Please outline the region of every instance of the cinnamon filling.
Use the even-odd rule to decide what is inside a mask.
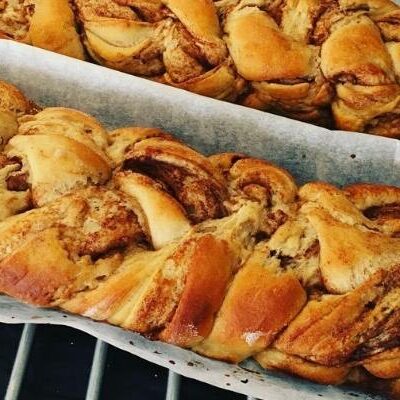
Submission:
[[[309,248],[303,254],[306,259],[307,257],[307,259],[318,255],[320,251],[320,247],[319,242],[318,240],[315,240]]]
[[[0,154],[0,169],[6,167],[4,166],[12,165],[16,165],[16,164],[22,167],[22,163],[20,159],[16,157],[7,157],[5,154],[1,153]]]
[[[312,77],[298,77],[300,78],[286,79],[281,79],[271,80],[267,82],[273,84],[289,85],[293,85],[305,83],[309,83],[314,81],[314,78]]]
[[[277,229],[287,221],[288,217],[286,213],[285,214],[282,210],[278,210],[274,212],[269,212],[266,214],[265,223],[266,226],[263,226],[263,229],[267,235],[267,236],[271,236]]]
[[[327,1],[326,4],[321,5],[321,6],[317,13],[315,13],[313,24],[313,28],[310,30],[309,37],[310,44],[321,45],[328,37],[330,33],[330,29],[334,22],[335,22],[344,16],[343,12],[341,11],[337,1]]]
[[[6,179],[5,178],[7,190],[12,191],[25,191],[29,189],[28,178],[28,174],[21,171],[22,165],[22,160],[18,157],[8,157],[4,154],[0,154],[0,169],[7,167],[12,165],[16,167],[13,172],[10,172]]]
[[[307,260],[313,257],[318,256],[320,249],[319,241],[315,240],[303,253],[298,254],[294,257],[282,254],[278,254],[275,250],[271,251],[271,256],[276,256],[280,261],[280,268],[286,269],[292,267],[300,266],[302,260]]]
[[[270,2],[266,2],[266,5],[263,7],[279,26],[281,24],[284,5],[284,1],[282,0],[274,0]]]
[[[28,177],[26,173],[17,172],[7,177],[6,181],[7,185],[7,189],[10,191],[25,191],[29,189],[29,185],[27,181]]]
[[[383,220],[392,219],[400,219],[400,204],[398,203],[391,203],[393,204],[388,204],[381,206],[374,206],[367,209],[363,211],[364,215],[368,218],[372,220],[376,220],[379,219]]]
[[[148,158],[143,158],[139,160],[126,160],[123,165],[123,169],[131,170],[149,176],[164,187],[167,192],[180,202],[183,206],[188,216],[193,222],[198,223],[210,218],[221,218],[226,214],[223,206],[224,194],[220,188],[215,183],[212,178],[198,177],[190,173],[184,169]]]

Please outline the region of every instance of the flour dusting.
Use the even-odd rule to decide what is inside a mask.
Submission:
[[[253,345],[257,340],[266,335],[262,332],[260,331],[256,331],[254,332],[247,332],[243,333],[242,337],[246,342],[249,346]]]

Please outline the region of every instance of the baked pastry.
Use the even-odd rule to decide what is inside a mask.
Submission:
[[[18,133],[19,124],[18,118],[24,115],[34,114],[35,112],[39,111],[39,107],[29,100],[14,86],[0,80],[0,150],[3,151],[5,146],[10,139]],[[29,207],[30,200],[25,188],[20,186],[20,190],[15,190],[18,178],[10,178],[11,175],[15,175],[20,169],[20,165],[17,160],[9,159],[1,152],[0,159],[0,221],[12,215]]]
[[[233,102],[331,128],[356,131],[400,139],[400,7],[390,0],[301,0],[270,1],[264,0],[190,0],[71,0],[69,9],[67,0],[11,0],[0,2],[0,31],[12,38],[78,58],[85,58],[74,25],[73,12],[80,30],[82,43],[93,60],[108,67],[144,77],[207,96]]]
[[[93,118],[79,111],[65,108],[32,109],[28,100],[13,86],[0,84],[4,94],[2,109],[14,117],[15,125],[0,121],[0,128],[6,132],[0,159],[0,291],[30,304],[43,307],[53,307],[125,328],[221,360],[236,363],[251,357],[267,370],[280,370],[323,384],[360,384],[398,398],[400,375],[400,187],[372,184],[357,184],[341,189],[324,182],[310,182],[299,188],[288,172],[266,161],[237,153],[223,153],[206,157],[171,135],[155,128],[126,127],[109,132]]]
[[[242,89],[244,81],[238,77],[228,57],[228,51],[222,39],[222,34],[214,5],[211,0],[194,0],[189,3],[181,0],[155,1],[119,0],[115,1],[101,0],[77,0],[76,5],[83,30],[85,47],[94,59],[100,63],[115,69],[144,76],[204,95],[222,99],[234,100]]]
[[[79,35],[76,29],[74,15],[70,6],[69,0],[2,0],[0,3],[0,38],[11,39],[79,59],[85,59],[84,50],[80,40]]]

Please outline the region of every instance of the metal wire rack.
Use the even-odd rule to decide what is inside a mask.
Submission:
[[[18,400],[27,366],[29,361],[32,345],[36,329],[36,324],[25,324],[23,328],[9,381],[4,399],[7,400]],[[105,366],[109,345],[101,340],[97,340],[95,345],[87,387],[86,391],[85,400],[98,400],[101,395],[103,377],[105,373]],[[165,396],[165,400],[184,400],[180,392],[181,382],[181,376],[169,370]],[[247,400],[257,400],[255,399],[247,396]],[[246,399],[244,395],[242,399]]]

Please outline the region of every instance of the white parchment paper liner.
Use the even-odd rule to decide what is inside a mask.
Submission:
[[[300,183],[312,180],[325,180],[340,185],[362,181],[377,182],[400,185],[400,141],[362,134],[331,131],[304,123],[204,97],[91,64],[10,41],[0,40],[0,78],[15,84],[40,105],[74,107],[94,115],[109,128],[133,125],[160,127],[177,135],[198,149],[208,154],[225,151],[239,151],[270,160],[288,169]],[[322,398],[332,400],[353,400],[357,397],[368,399],[379,398],[353,389],[319,385],[285,375],[262,371],[253,360],[242,364],[246,369],[198,356],[192,352],[159,342],[152,342],[136,334],[105,324],[51,310],[37,309],[20,303],[5,296],[0,296],[0,322],[11,323],[46,323],[70,326],[82,330],[117,347],[186,376],[224,388],[262,399],[275,400],[316,400]]]

